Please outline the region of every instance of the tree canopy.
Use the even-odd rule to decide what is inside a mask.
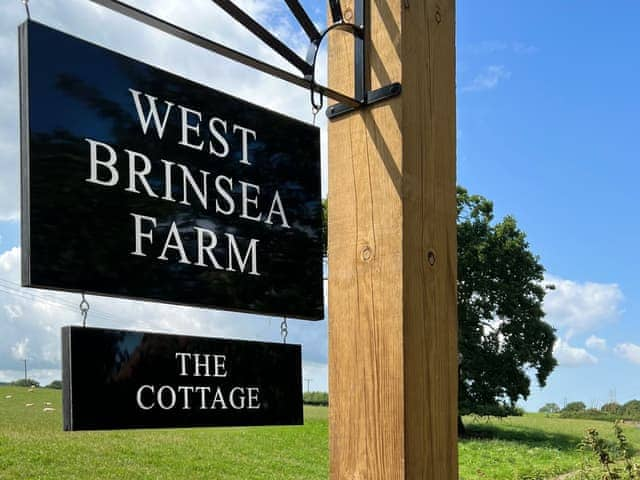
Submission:
[[[559,413],[561,409],[560,408],[556,403],[546,403],[544,406],[539,409],[540,414],[541,413],[554,414]]]
[[[570,402],[563,408],[562,412],[584,412],[586,409],[586,405],[584,402],[580,401],[572,401],[574,402]]]
[[[544,386],[547,378],[557,363],[552,354],[556,336],[553,328],[545,322],[542,304],[545,295],[544,270],[537,257],[531,252],[524,232],[519,229],[515,220],[511,215],[495,223],[492,202],[479,195],[470,195],[466,189],[458,187],[457,196],[459,363],[459,414],[497,415],[502,416],[514,413],[516,402],[521,398],[526,399],[530,393],[530,372],[535,375],[540,386]]]

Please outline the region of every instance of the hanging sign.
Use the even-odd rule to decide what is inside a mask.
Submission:
[[[100,294],[315,320],[323,319],[322,244],[322,213],[320,179],[319,129],[88,43],[29,20],[20,27],[22,132],[22,245],[24,286]]]
[[[88,430],[214,426],[298,425],[303,423],[302,402],[301,349],[299,345],[267,343],[76,327],[64,327],[62,331],[63,359],[63,406],[65,430]]]

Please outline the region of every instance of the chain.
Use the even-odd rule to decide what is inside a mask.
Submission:
[[[90,306],[88,302],[85,297],[85,293],[83,291],[82,293],[82,300],[80,304],[79,303],[80,312],[83,318],[83,327],[86,327],[86,320],[88,312],[90,308]]]
[[[23,5],[24,5],[27,16],[27,17],[29,20],[31,19],[29,5],[29,0],[22,0]]]
[[[284,344],[286,344],[286,340],[288,335],[288,330],[287,319],[288,318],[284,317],[281,323],[280,328],[281,337]]]

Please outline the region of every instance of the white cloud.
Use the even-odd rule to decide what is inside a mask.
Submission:
[[[20,305],[5,304],[4,308],[8,315],[10,319],[15,319],[20,317],[24,314]]]
[[[545,277],[545,284],[553,284],[555,289],[548,292],[545,298],[543,309],[546,313],[546,320],[555,327],[566,331],[565,337],[569,338],[578,333],[590,332],[617,320],[621,313],[621,304],[624,298],[618,284],[608,284],[589,282],[581,283],[563,279],[549,275]]]
[[[604,351],[607,349],[607,343],[605,339],[598,337],[594,335],[592,335],[586,340],[585,344],[587,348],[595,349],[599,350]]]
[[[11,351],[14,358],[18,360],[23,360],[28,358],[29,348],[28,349],[29,339],[25,338],[15,343],[15,345],[11,347]]]
[[[571,346],[566,340],[558,339],[554,345],[553,354],[560,366],[576,367],[581,366],[592,365],[598,363],[598,359],[584,349]]]
[[[640,364],[640,346],[632,343],[623,343],[617,345],[614,350],[616,354],[630,362],[636,364]]]
[[[475,76],[471,83],[461,88],[461,92],[468,92],[490,90],[496,88],[502,80],[507,80],[511,77],[511,73],[502,65],[492,65],[487,67],[484,71]]]
[[[19,279],[19,274],[20,270],[18,268],[20,260],[20,249],[16,246],[0,255],[0,278],[13,282],[17,282]]]

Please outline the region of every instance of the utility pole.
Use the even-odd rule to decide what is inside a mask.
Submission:
[[[306,390],[308,394],[310,391],[310,382],[313,380],[311,379],[305,379],[305,382],[307,382],[307,390]]]
[[[457,388],[458,376],[456,273],[456,209],[455,0],[366,0],[365,5],[369,68],[365,73],[372,90],[396,81],[402,84],[401,96],[329,121],[329,300],[330,480],[358,479],[375,480],[457,480]],[[335,31],[329,38],[329,87],[348,93],[354,88],[354,42],[351,36]],[[345,20],[354,19],[355,0],[342,1]]]
[[[27,383],[28,378],[27,373],[27,360],[25,357],[24,362],[24,372],[25,386],[28,386]]]

